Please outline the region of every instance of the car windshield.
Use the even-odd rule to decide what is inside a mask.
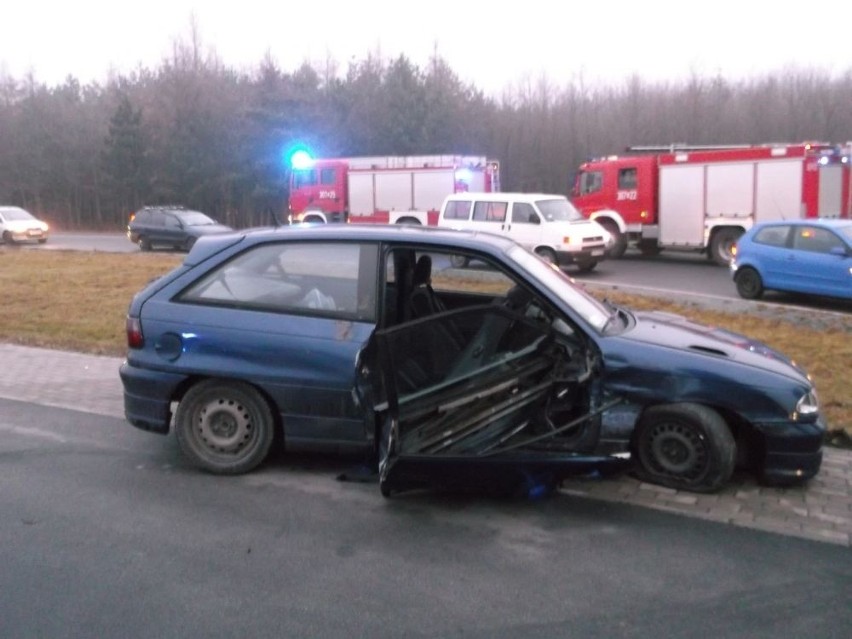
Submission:
[[[569,305],[598,332],[603,332],[614,312],[609,309],[603,304],[589,295],[579,287],[566,275],[559,269],[550,265],[540,258],[519,246],[514,246],[508,250],[508,256],[515,262],[541,282]]]
[[[185,226],[199,226],[216,224],[215,221],[203,213],[195,211],[180,212],[180,218]]]
[[[571,202],[564,198],[555,198],[557,199],[540,200],[536,201],[536,204],[544,216],[547,221],[578,221],[584,219],[582,215],[574,206]]]
[[[23,221],[35,219],[32,215],[23,209],[17,208],[8,208],[6,209],[0,209],[0,212],[7,221]]]

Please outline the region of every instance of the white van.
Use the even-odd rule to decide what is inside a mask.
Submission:
[[[478,230],[507,236],[551,262],[559,265],[576,264],[581,272],[591,271],[603,258],[612,241],[611,235],[599,223],[585,219],[565,196],[544,194],[516,193],[499,193],[457,193],[446,198],[441,209],[438,224],[443,227],[465,230]],[[461,260],[456,266],[463,266],[465,261]]]

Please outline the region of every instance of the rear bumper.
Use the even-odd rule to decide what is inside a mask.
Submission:
[[[132,366],[125,361],[120,368],[120,375],[124,389],[124,403],[126,420],[139,429],[166,435],[169,431],[171,417],[170,405],[178,385],[188,377],[181,375],[149,370]]]

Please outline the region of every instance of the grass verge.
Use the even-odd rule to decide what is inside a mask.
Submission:
[[[125,352],[125,314],[132,296],[152,279],[177,266],[183,260],[183,255],[150,253],[124,254],[0,249],[0,341],[98,354],[120,356]],[[816,327],[778,317],[706,310],[655,298],[608,292],[607,297],[617,303],[641,310],[658,309],[676,313],[758,339],[793,358],[807,369],[815,381],[829,425],[852,436],[852,393],[848,387],[852,376],[852,318],[846,321],[842,318],[828,327]]]

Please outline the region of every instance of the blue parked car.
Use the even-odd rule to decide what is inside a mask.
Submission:
[[[593,299],[558,269],[505,237],[432,228],[329,225],[258,230],[200,238],[179,268],[146,286],[132,301],[127,320],[128,354],[121,370],[127,419],[136,427],[165,435],[173,424],[179,447],[194,464],[212,473],[239,474],[260,465],[277,439],[288,450],[363,451],[376,462],[383,494],[418,486],[479,483],[538,486],[580,473],[622,471],[629,463],[642,480],[703,493],[721,488],[737,466],[750,468],[765,482],[787,484],[807,480],[819,471],[824,431],[815,390],[807,375],[786,357],[750,339],[666,313],[638,313]],[[455,270],[459,257],[482,268]]]
[[[809,219],[764,223],[754,226],[737,241],[734,260],[731,265],[733,278],[740,296],[747,299],[759,299],[765,290],[772,290],[852,299],[852,220],[828,219]]]

